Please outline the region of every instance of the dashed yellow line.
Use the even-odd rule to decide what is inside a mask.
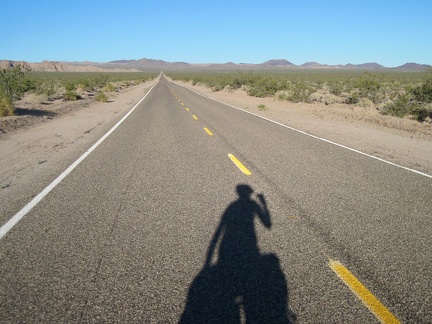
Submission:
[[[186,109],[185,107],[186,111],[190,111],[190,110],[187,106]]]
[[[213,136],[213,134],[208,128],[204,127],[204,129],[207,133],[209,136]]]
[[[246,175],[251,175],[252,173],[237,159],[234,155],[230,154],[228,154],[228,156],[237,167]]]
[[[192,117],[196,120],[198,120],[198,117],[196,115],[192,115]]]
[[[182,103],[180,104],[184,106],[186,104]]]
[[[348,287],[366,306],[382,323],[389,324],[401,323],[370,291],[345,267],[338,261],[330,260],[329,265],[330,267]]]

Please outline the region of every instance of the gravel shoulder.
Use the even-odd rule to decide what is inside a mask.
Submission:
[[[432,175],[432,123],[419,123],[413,120],[382,115],[379,111],[372,107],[360,107],[343,104],[336,104],[326,105],[322,103],[307,104],[303,103],[292,103],[274,98],[259,98],[248,96],[244,90],[224,90],[215,92],[205,86],[199,85],[193,86],[189,83],[176,81],[175,83],[194,90],[213,99],[232,105],[236,107],[311,134],[389,161],[394,163]],[[257,108],[263,104],[265,108]]]

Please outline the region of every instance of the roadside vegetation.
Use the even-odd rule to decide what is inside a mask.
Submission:
[[[154,72],[106,72],[102,73],[84,72],[33,72],[23,66],[16,66],[13,68],[0,70],[0,117],[13,115],[15,110],[15,102],[21,99],[28,94],[32,94],[37,103],[41,103],[48,104],[56,100],[75,101],[85,98],[93,98],[98,101],[103,102],[108,102],[108,93],[119,91],[125,88],[142,83],[157,77],[158,73]]]
[[[17,100],[21,99],[25,92],[31,89],[32,87],[31,83],[26,76],[29,70],[24,68],[25,67],[17,66],[11,69],[4,69],[0,70],[0,116],[6,116],[14,114],[14,109],[13,102]]]
[[[167,72],[166,74],[174,80],[180,80],[210,87],[214,91],[243,89],[249,96],[262,97],[275,97],[279,100],[285,100],[296,103],[304,103],[321,102],[327,105],[338,103],[367,107],[374,107],[384,114],[400,117],[408,117],[423,122],[432,118],[432,70],[425,72],[377,71],[341,70],[291,70],[289,71],[267,71],[233,72],[222,71],[202,72]]]

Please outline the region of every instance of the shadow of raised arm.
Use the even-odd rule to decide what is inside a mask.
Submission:
[[[258,213],[257,213],[261,221],[267,228],[271,228],[272,225],[271,220],[270,213],[267,206],[267,203],[263,194],[257,194],[257,198],[258,198],[262,206],[262,209],[260,208]]]

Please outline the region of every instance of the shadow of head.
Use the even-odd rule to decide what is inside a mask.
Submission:
[[[242,185],[238,185],[236,189],[237,193],[241,199],[250,199],[250,197],[253,192],[253,190],[249,185],[241,184]]]

